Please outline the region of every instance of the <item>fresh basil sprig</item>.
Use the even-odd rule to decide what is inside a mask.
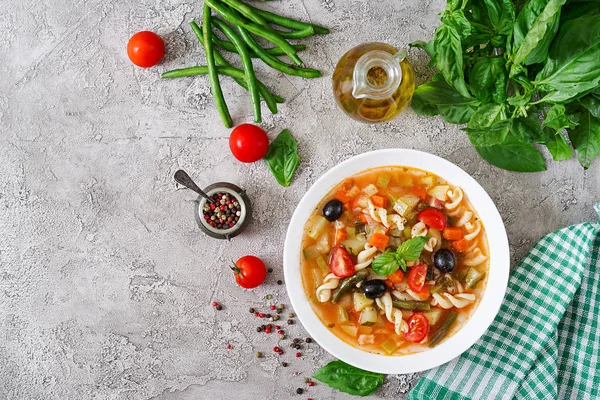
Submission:
[[[546,146],[555,162],[571,158],[575,151],[581,165],[587,169],[600,154],[600,69],[597,64],[600,54],[600,6],[597,1],[548,0],[531,0],[518,2],[510,0],[465,1],[447,0],[446,8],[441,14],[441,23],[428,43],[417,41],[409,45],[425,50],[438,71],[431,80],[417,88],[412,99],[412,107],[416,114],[430,116],[439,115],[448,122],[456,124],[468,124],[465,130],[471,143],[483,158],[495,166],[512,171],[533,172],[546,170],[546,162],[539,149],[541,145]],[[571,143],[566,141],[565,132]]]
[[[379,275],[389,275],[395,272],[400,268],[404,271],[406,271],[406,262],[413,261],[418,259],[425,245],[430,238],[426,236],[418,236],[402,243],[395,252],[385,252],[374,259],[372,263],[372,269]]]
[[[340,360],[336,360],[329,363],[318,370],[313,374],[313,378],[322,382],[342,392],[357,396],[367,396],[372,394],[382,385],[385,375],[380,373],[369,372],[352,366]]]
[[[297,151],[297,144],[295,140],[288,129],[284,129],[270,145],[267,153],[263,159],[278,182],[283,186],[289,186],[295,172],[299,165],[300,161]]]

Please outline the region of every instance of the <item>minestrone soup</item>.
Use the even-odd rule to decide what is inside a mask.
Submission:
[[[367,170],[341,182],[321,202],[313,212],[304,229],[301,269],[304,290],[319,318],[336,336],[355,347],[368,352],[387,355],[404,355],[426,350],[439,344],[457,332],[474,311],[486,287],[489,264],[487,242],[483,225],[461,189],[428,172],[408,167],[392,166]]]

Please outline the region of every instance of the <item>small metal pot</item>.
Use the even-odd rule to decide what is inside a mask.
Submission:
[[[225,182],[216,182],[203,190],[210,196],[216,193],[226,193],[234,197],[239,202],[241,210],[240,211],[241,215],[239,220],[233,227],[226,229],[218,229],[213,227],[207,223],[203,216],[203,209],[207,201],[204,197],[199,196],[195,203],[194,215],[198,225],[204,233],[211,237],[219,239],[230,239],[240,234],[246,227],[251,219],[251,212],[252,210],[250,201],[244,190],[233,184]]]

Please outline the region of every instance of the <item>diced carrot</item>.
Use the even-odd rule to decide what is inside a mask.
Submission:
[[[463,233],[461,228],[459,227],[448,227],[448,226],[443,230],[443,235],[444,239],[454,241],[459,240],[463,238]]]
[[[360,216],[361,221],[365,224],[368,224],[368,221],[366,215],[363,213],[361,213]]]
[[[415,186],[411,188],[411,193],[416,196],[421,198],[422,200],[426,200],[427,196],[427,190],[425,187],[421,186]]]
[[[335,198],[339,200],[343,203],[346,203],[350,201],[351,200],[346,191],[340,189],[336,194]]]
[[[334,245],[337,246],[339,245],[341,241],[345,240],[347,237],[347,231],[344,227],[344,229],[340,229],[336,230],[335,238],[335,242]]]
[[[369,241],[369,244],[380,249],[384,249],[386,248],[389,241],[389,237],[384,234],[379,232],[374,232]]]
[[[372,202],[376,207],[380,207],[384,208],[387,207],[387,198],[383,196],[378,195],[374,195],[370,198]]]
[[[384,282],[387,287],[391,289],[395,288],[394,287],[394,282],[389,279],[386,279]]]
[[[464,238],[457,241],[452,242],[452,246],[455,250],[459,252],[463,252],[466,251],[469,245],[468,241]]]
[[[344,208],[344,210],[349,211],[353,210],[352,209],[351,203],[349,202],[347,202],[343,204]]]
[[[387,276],[388,280],[392,282],[393,283],[401,283],[404,277],[404,273],[400,270],[398,270],[395,272]]]

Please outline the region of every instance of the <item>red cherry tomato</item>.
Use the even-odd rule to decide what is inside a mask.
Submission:
[[[436,229],[441,230],[445,229],[447,222],[447,218],[445,214],[441,211],[437,209],[433,208],[426,208],[419,212],[417,216],[417,219],[422,222],[431,227]]]
[[[257,257],[250,255],[242,257],[235,263],[235,267],[233,269],[236,281],[242,288],[254,288],[262,284],[266,277],[266,268],[262,260]]]
[[[412,268],[408,276],[408,283],[410,288],[417,293],[422,291],[424,287],[427,272],[427,268],[428,268],[426,264],[418,264]]]
[[[355,270],[354,262],[349,254],[346,249],[341,246],[334,248],[332,253],[329,265],[334,275],[340,278],[348,277],[354,274]]]
[[[407,322],[408,324],[408,332],[405,333],[404,336],[406,340],[417,343],[422,341],[426,337],[429,328],[429,324],[427,319],[424,314],[419,312],[415,312],[409,319]]]
[[[251,163],[259,160],[264,157],[267,152],[269,145],[269,141],[265,132],[258,126],[250,124],[243,124],[236,127],[231,133],[229,141],[230,148],[235,158],[244,163]]]
[[[151,67],[159,63],[163,57],[165,52],[165,46],[163,41],[160,36],[150,31],[142,31],[133,35],[129,41],[127,47],[127,52],[130,59],[134,64],[140,67],[145,68]]]

